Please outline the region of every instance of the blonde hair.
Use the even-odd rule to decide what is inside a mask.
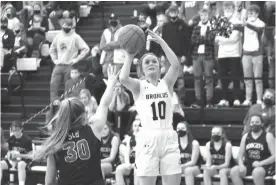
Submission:
[[[85,108],[88,113],[88,114],[93,113],[93,115],[96,111],[98,107],[98,104],[94,96],[93,97],[88,89],[82,89],[79,94],[79,98],[81,95],[82,94],[83,94],[87,96],[89,101],[88,105]]]
[[[137,72],[140,79],[140,77],[145,77],[145,75],[143,71],[143,62],[146,57],[150,55],[157,58],[157,59],[159,63],[160,69],[160,74],[161,72],[161,62],[159,58],[153,53],[147,53],[143,55],[138,62],[137,68]]]
[[[63,146],[65,140],[70,130],[73,130],[78,128],[81,126],[86,124],[85,112],[85,108],[83,103],[78,99],[78,98],[74,97],[72,98],[64,99],[61,103],[60,107],[57,113],[54,117],[46,126],[54,124],[54,130],[49,132],[48,134],[50,135],[43,143],[39,150],[35,151],[33,160],[39,160],[50,155],[52,155],[59,151]]]

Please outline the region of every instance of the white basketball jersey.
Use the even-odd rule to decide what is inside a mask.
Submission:
[[[172,96],[169,90],[167,85],[163,79],[159,81],[157,86],[152,85],[151,83],[145,80],[141,80],[140,83],[140,93],[138,97],[135,101],[135,104],[137,112],[141,120],[141,123],[142,127],[149,128],[172,128],[172,119],[173,113],[172,100]]]

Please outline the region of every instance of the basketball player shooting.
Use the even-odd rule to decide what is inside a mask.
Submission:
[[[150,40],[160,44],[171,65],[167,73],[162,80],[160,79],[161,71],[161,63],[157,56],[151,53],[146,54],[140,58],[139,64],[142,70],[145,80],[134,79],[130,77],[130,68],[135,54],[129,53],[127,48],[124,48],[125,52],[126,60],[122,68],[119,78],[121,83],[132,92],[134,98],[137,111],[140,117],[142,126],[141,130],[137,136],[136,160],[135,162],[138,179],[141,185],[155,185],[157,176],[162,175],[162,185],[179,185],[181,180],[180,152],[179,150],[177,133],[173,130],[172,121],[173,112],[171,99],[173,92],[173,87],[179,75],[179,71],[180,65],[177,57],[171,49],[163,39],[152,31],[147,31],[152,38]],[[136,43],[136,40],[130,39],[127,45],[131,46],[131,42]]]

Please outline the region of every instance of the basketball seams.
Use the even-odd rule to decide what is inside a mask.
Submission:
[[[119,31],[122,33],[120,34],[118,35],[118,39],[117,39],[120,43],[121,48],[127,48],[132,51],[130,52],[136,53],[140,52],[143,47],[146,40],[144,32],[137,26],[135,25],[128,25],[122,28],[123,30]],[[122,32],[121,31],[123,31],[123,34]],[[144,38],[143,36],[144,34]],[[135,40],[137,41],[134,41]]]

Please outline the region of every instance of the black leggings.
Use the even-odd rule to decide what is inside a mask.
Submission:
[[[230,58],[224,58],[218,59],[219,73],[219,77],[221,78],[222,88],[222,99],[227,99],[228,87],[229,82],[233,80],[234,85],[233,92],[233,99],[235,100],[239,98],[240,94],[240,79],[239,79],[241,76],[241,58],[239,57],[232,57]],[[225,79],[225,77],[228,77],[229,78],[228,79]],[[231,77],[230,80],[229,77],[230,77]]]

